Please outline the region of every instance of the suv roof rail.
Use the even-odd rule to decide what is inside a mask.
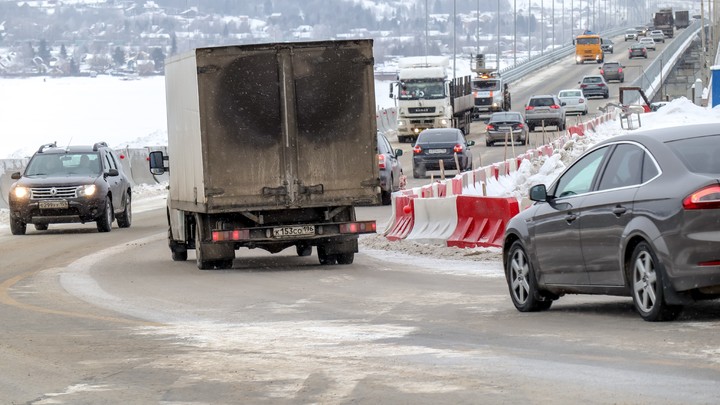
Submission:
[[[100,147],[108,147],[108,145],[106,142],[102,141],[103,142],[98,142],[93,145],[93,151],[97,151]]]
[[[37,153],[43,153],[44,149],[49,148],[57,148],[57,142],[55,141],[56,142],[41,145],[38,150]]]

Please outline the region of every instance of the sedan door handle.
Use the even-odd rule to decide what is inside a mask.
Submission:
[[[614,208],[612,212],[618,217],[627,212],[627,208],[620,206],[618,206]]]
[[[566,220],[566,222],[570,223],[574,222],[577,218],[577,215],[572,213],[570,213],[566,215],[564,219]]]

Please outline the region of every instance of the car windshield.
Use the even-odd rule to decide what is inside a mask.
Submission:
[[[583,83],[591,83],[589,84],[597,83],[601,83],[602,81],[601,77],[597,76],[592,76],[594,77],[586,77],[583,79]]]
[[[720,174],[720,159],[716,159],[720,151],[720,135],[712,135],[712,136],[684,139],[673,141],[667,143],[670,148],[691,172],[696,173],[712,174],[716,176]]]
[[[427,80],[417,81],[413,80],[411,81],[406,81],[401,84],[399,98],[402,99],[441,99],[445,97],[444,88],[444,81],[440,80],[426,81]]]
[[[473,82],[473,89],[479,91],[495,91],[500,90],[500,80],[477,80]]]
[[[66,154],[36,154],[30,161],[25,172],[25,176],[39,176],[43,175],[50,176],[63,175],[61,176],[86,175],[100,174],[101,166],[97,154],[93,153],[68,153]]]

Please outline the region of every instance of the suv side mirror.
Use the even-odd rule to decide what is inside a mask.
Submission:
[[[14,180],[19,180],[21,177],[22,176],[20,172],[15,172],[11,174],[11,179]]]
[[[396,157],[402,156],[403,154],[403,150],[401,149],[396,149],[395,152]]]
[[[149,155],[149,166],[150,172],[154,175],[161,175],[168,171],[169,171],[169,167],[165,166],[165,161],[169,159],[164,155],[162,151],[152,151]]]
[[[112,177],[119,176],[119,171],[116,169],[112,168],[108,170],[107,176]]]

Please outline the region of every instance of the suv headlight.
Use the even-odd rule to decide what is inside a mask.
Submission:
[[[96,191],[96,186],[93,184],[89,184],[91,185],[86,185],[78,187],[78,196],[81,196],[90,197],[94,195]]]
[[[19,199],[23,199],[29,196],[31,191],[27,188],[18,186],[13,190],[15,197]]]

